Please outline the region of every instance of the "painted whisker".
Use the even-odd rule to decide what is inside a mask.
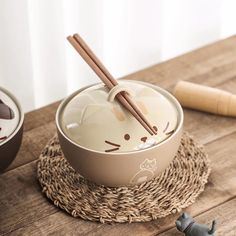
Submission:
[[[105,150],[105,152],[111,152],[119,150],[119,149],[121,145],[115,143],[105,140],[105,144],[106,143],[110,145],[115,146],[115,148]]]
[[[164,130],[163,131],[164,134],[167,130],[169,126],[169,121],[168,121],[166,126]]]
[[[117,148],[116,148],[105,150],[105,152],[111,152],[119,150],[118,146]]]
[[[120,147],[120,145],[115,143],[113,143],[109,141],[105,140],[105,143],[118,147]]]
[[[4,140],[8,137],[6,136],[2,136],[4,137],[0,137],[0,140]]]
[[[175,130],[172,130],[170,131],[164,134],[169,135],[170,135],[174,133]]]

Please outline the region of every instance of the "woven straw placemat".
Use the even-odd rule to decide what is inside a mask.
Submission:
[[[37,173],[39,181],[46,196],[53,201],[54,204],[69,213],[74,217],[80,217],[87,220],[104,222],[144,222],[163,217],[181,210],[194,202],[196,198],[203,190],[210,172],[209,162],[207,156],[202,147],[197,144],[187,133],[184,133],[177,155],[167,169],[159,176],[145,183],[130,187],[122,187],[114,188],[97,185],[88,181],[75,172],[63,156],[58,140],[56,136],[52,139],[44,149],[39,157]]]

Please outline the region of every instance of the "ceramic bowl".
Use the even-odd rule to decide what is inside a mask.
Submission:
[[[23,128],[24,114],[18,101],[15,97],[15,96],[5,89],[1,87],[0,86],[0,91],[4,94],[9,97],[16,106],[17,113],[18,111],[19,118],[14,128],[11,133],[7,136],[7,138],[0,142],[0,173],[1,173],[9,166],[16,156],[17,153],[20,147],[22,139]],[[0,119],[0,127],[3,122],[3,119]]]
[[[180,145],[182,133],[184,116],[183,115],[183,111],[178,101],[167,91],[157,86],[139,81],[130,81],[137,83],[142,84],[151,88],[160,93],[173,104],[177,112],[177,125],[173,134],[163,141],[154,146],[142,150],[116,153],[112,153],[97,151],[86,148],[71,140],[63,131],[61,123],[61,118],[63,110],[71,99],[84,90],[92,86],[88,86],[77,91],[65,99],[59,106],[56,115],[56,123],[59,140],[64,155],[73,168],[81,175],[87,179],[96,183],[111,187],[135,185],[149,180],[155,177],[165,170],[175,156]]]

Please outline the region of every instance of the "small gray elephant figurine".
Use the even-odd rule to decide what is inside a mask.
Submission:
[[[190,217],[187,213],[183,213],[176,221],[176,228],[181,232],[185,233],[185,236],[214,236],[214,234],[216,230],[216,221],[214,221],[213,220],[211,229],[208,228],[208,226],[195,223],[191,216]]]

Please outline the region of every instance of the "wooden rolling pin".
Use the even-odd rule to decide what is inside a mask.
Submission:
[[[232,116],[236,117],[236,95],[226,91],[222,90],[201,85],[196,84],[189,82],[183,81],[179,81],[175,87],[173,93],[183,107],[185,107],[216,114],[227,116]]]

